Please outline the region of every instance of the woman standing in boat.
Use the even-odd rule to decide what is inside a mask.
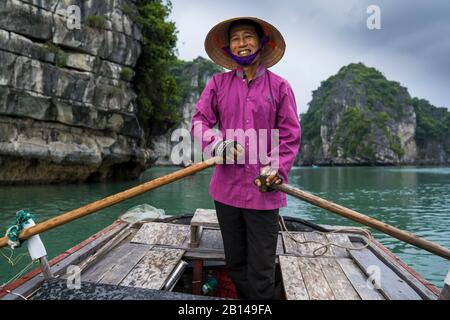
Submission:
[[[278,230],[278,218],[279,208],[286,206],[286,194],[279,192],[259,192],[260,181],[254,179],[261,174],[267,176],[266,181],[267,186],[287,182],[288,174],[299,150],[301,133],[294,94],[288,82],[267,69],[281,60],[285,50],[285,42],[279,31],[272,25],[260,19],[249,17],[224,20],[212,28],[206,37],[205,48],[210,58],[217,64],[232,71],[214,75],[207,84],[197,104],[195,113],[192,120],[192,128],[196,141],[201,144],[203,150],[212,150],[212,155],[224,155],[225,164],[216,166],[210,184],[210,194],[214,200],[223,240],[228,273],[235,284],[239,299],[273,299],[275,292],[275,265]],[[234,131],[246,132],[244,141],[230,138],[229,133]],[[251,161],[250,146],[257,146],[259,156],[256,161]],[[220,134],[211,134],[211,129],[218,123]],[[242,149],[240,144],[244,144],[244,153],[237,158],[246,160],[234,163]],[[255,131],[256,135],[246,134]],[[228,159],[234,158],[234,162]],[[270,138],[276,136],[275,140]]]

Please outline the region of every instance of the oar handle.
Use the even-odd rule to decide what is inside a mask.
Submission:
[[[19,237],[20,240],[24,240],[29,238],[34,235],[44,232],[90,214],[137,196],[151,190],[181,179],[213,166],[221,161],[223,157],[214,157],[200,163],[197,163],[185,168],[137,186],[86,205],[45,221],[22,231]],[[8,245],[8,239],[6,236],[0,239],[0,248],[4,247]]]
[[[307,202],[314,205],[332,212],[344,217],[373,228],[389,235],[393,237],[413,245],[450,260],[450,250],[446,248],[416,235],[400,229],[355,211],[319,197],[304,191],[285,184],[278,185],[272,185],[271,187],[277,190],[285,193]]]

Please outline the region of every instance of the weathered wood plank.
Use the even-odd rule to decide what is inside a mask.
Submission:
[[[322,267],[318,258],[311,258],[297,257],[297,259],[304,281],[308,293],[311,300],[335,300],[334,294],[322,270]]]
[[[172,224],[168,224],[169,228],[167,229],[166,234],[162,237],[160,245],[165,245],[176,246],[180,247],[182,246],[186,243],[186,239],[188,239],[190,232],[190,228],[188,225]]]
[[[277,242],[276,255],[284,254],[285,253],[284,251],[282,235],[279,233],[277,238]]]
[[[142,258],[149,250],[152,246],[148,245],[128,243],[124,243],[124,244],[107,254],[102,261],[95,265],[82,277],[83,281],[99,283],[112,284],[116,285],[120,283],[132,269]]]
[[[112,268],[107,272],[99,279],[99,283],[107,284],[111,284],[118,285],[129,273],[143,257],[149,250],[152,247],[148,245],[139,245],[139,247],[136,247],[124,256],[119,257],[113,268]]]
[[[322,267],[322,270],[333,292],[336,299],[339,300],[361,300],[361,298],[353,287],[351,283],[348,279],[340,266],[335,259],[320,258],[319,260]]]
[[[123,242],[128,237],[134,233],[130,225],[125,228],[113,238],[110,240],[103,246],[93,255],[84,260],[79,266],[81,273],[104,258],[105,255],[109,253],[117,246]]]
[[[82,272],[81,277],[82,281],[97,283],[103,274],[112,268],[114,265],[116,255],[121,255],[125,254],[128,250],[127,243],[122,244],[124,245],[120,245],[114,248],[108,253],[99,261],[86,269],[86,270]]]
[[[319,248],[323,247],[323,245],[327,244],[329,241],[323,233],[313,232],[305,232],[304,235],[306,241],[311,241],[307,243],[307,245],[312,255],[314,255],[314,251]],[[325,257],[334,257],[335,255],[332,246],[329,246],[327,251],[325,247],[317,251],[316,254]]]
[[[120,284],[124,286],[152,289],[161,289],[173,270],[179,262],[184,253],[184,250],[159,247],[155,246],[145,254],[145,255],[141,260],[131,271]]]
[[[367,276],[370,276],[371,270],[378,270],[377,274],[379,275],[379,281],[378,285],[381,292],[390,300],[421,300],[421,297],[402,279],[391,269],[380,260],[368,249],[361,250],[354,250],[350,251],[350,255]]]
[[[139,243],[153,245],[164,245],[181,246],[186,243],[186,239],[189,235],[189,226],[185,225],[174,224],[164,223],[150,222],[143,225],[130,242]]]
[[[223,241],[220,230],[216,229],[212,229],[204,228],[200,239],[199,248],[223,249]]]
[[[338,233],[329,233],[327,234],[326,235],[327,239],[332,243],[338,244],[338,245],[351,248],[354,247],[353,245],[346,234]],[[336,257],[341,258],[349,258],[348,250],[347,249],[336,246],[331,246],[334,253]]]
[[[168,227],[166,223],[160,223],[151,222],[143,224],[139,230],[130,242],[136,243],[151,244],[156,244],[160,243],[162,238]]]
[[[367,277],[355,263],[355,262],[348,258],[344,258],[340,259],[336,259],[337,263],[340,265],[346,276],[349,280],[363,301],[364,300],[386,300],[383,296],[379,291],[368,286]]]
[[[298,262],[297,257],[291,256],[279,256],[280,265],[282,276],[283,281],[283,285],[285,290],[287,300],[309,300],[309,298],[300,268]]]
[[[190,237],[188,246],[191,248],[198,248],[203,230],[203,227],[201,226],[192,226],[191,224],[190,229]]]
[[[218,225],[218,221],[216,213],[217,212],[213,209],[205,209],[198,208],[195,212],[193,217],[191,220],[191,225],[194,226],[215,227],[219,226]]]
[[[198,249],[209,249],[222,250],[224,249],[223,245],[223,241],[220,229],[214,228],[215,229],[207,228],[203,228],[203,229],[199,244]],[[276,254],[284,254],[283,242],[281,234],[278,235]]]
[[[214,251],[205,252],[203,251],[188,251],[184,254],[183,259],[188,260],[200,260],[219,261],[223,261],[225,260],[225,256],[223,252],[223,251],[214,250]]]
[[[295,241],[290,237],[292,237],[298,241],[300,242],[304,242],[306,241],[303,233],[297,233],[289,232],[291,233],[285,232],[283,230],[282,234],[285,252],[287,254],[308,255],[312,255],[311,251],[308,245],[306,244],[299,243]]]
[[[370,249],[381,261],[387,265],[389,265],[392,270],[405,280],[423,299],[428,300],[437,300],[438,294],[436,290],[432,290],[433,285],[429,283],[420,281],[413,273],[415,273],[414,270],[410,271],[408,267],[399,258],[389,251],[380,243],[377,240],[373,239],[370,245]],[[349,237],[351,242],[361,242],[358,246],[363,244],[367,241],[366,237],[350,235]]]

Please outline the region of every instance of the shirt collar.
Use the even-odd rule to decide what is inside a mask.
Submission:
[[[254,78],[255,79],[261,76],[265,73],[267,69],[261,64],[260,64],[257,69],[256,74]],[[236,75],[243,79],[244,79],[244,71],[242,66],[239,66],[236,70]]]

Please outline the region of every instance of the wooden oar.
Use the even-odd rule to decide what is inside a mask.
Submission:
[[[27,239],[34,235],[39,234],[72,221],[124,201],[142,194],[153,189],[157,188],[188,176],[213,166],[219,161],[221,160],[221,157],[215,157],[200,163],[194,164],[186,168],[179,170],[167,175],[150,181],[132,188],[94,202],[45,221],[22,231],[19,237],[22,240]],[[4,247],[8,245],[8,237],[4,237],[0,239],[0,248]]]
[[[406,231],[401,230],[388,224],[342,206],[309,193],[285,184],[279,185],[272,185],[273,188],[324,209],[360,223],[378,230],[391,236],[445,258],[450,260],[450,251],[449,249],[415,235]]]

